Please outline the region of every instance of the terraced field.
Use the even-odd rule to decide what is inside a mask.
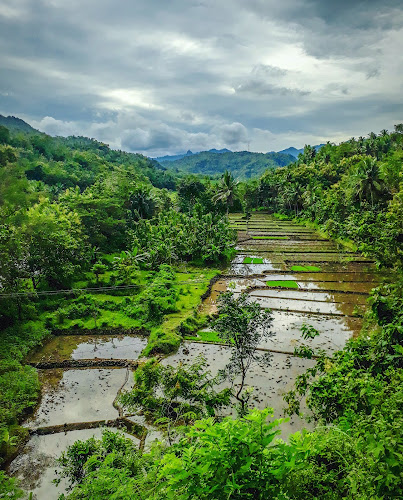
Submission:
[[[303,324],[310,324],[320,332],[320,336],[306,343],[330,353],[342,347],[347,339],[359,332],[369,292],[379,280],[372,262],[321,237],[312,230],[287,221],[277,221],[265,214],[254,214],[248,222],[239,214],[233,214],[230,222],[238,232],[237,254],[200,307],[207,312],[215,312],[219,294],[230,288],[236,293],[247,292],[252,300],[258,302],[262,308],[271,309],[273,318],[271,329],[274,335],[261,344],[260,349],[271,354],[271,365],[263,370],[257,367],[250,371],[247,383],[254,387],[253,402],[259,408],[274,406],[276,416],[282,416],[283,394],[291,388],[296,377],[315,362],[294,356],[294,348],[302,343],[301,328]],[[130,436],[143,447],[160,434],[145,423],[141,415],[126,415],[116,403],[119,393],[129,388],[132,382],[132,370],[136,368],[137,361],[147,339],[123,333],[119,335],[65,335],[54,338],[30,358],[30,363],[38,367],[43,385],[42,399],[34,415],[26,424],[32,437],[23,451],[10,466],[9,472],[20,478],[27,491],[32,491],[35,499],[57,499],[67,486],[62,482],[57,490],[50,482],[54,477],[55,458],[76,440],[100,435],[100,426],[122,427],[131,432]],[[164,359],[163,364],[173,364],[194,360],[198,354],[204,354],[213,373],[224,367],[230,356],[230,347],[204,340],[214,338],[211,331],[201,332],[198,338],[184,342],[177,353]],[[284,436],[308,424],[294,417],[285,429]]]

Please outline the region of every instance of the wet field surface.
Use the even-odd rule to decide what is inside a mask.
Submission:
[[[263,308],[272,310],[271,332],[275,334],[261,342],[260,350],[271,353],[271,365],[264,368],[255,365],[251,370],[246,383],[255,388],[252,394],[253,405],[259,408],[273,407],[277,418],[283,416],[283,395],[292,388],[296,377],[314,364],[313,360],[294,357],[294,349],[302,344],[331,353],[343,347],[346,341],[360,331],[369,292],[381,280],[371,261],[324,238],[312,230],[288,221],[277,221],[265,214],[254,214],[248,224],[239,213],[230,216],[231,224],[238,232],[237,254],[200,307],[205,312],[216,312],[218,296],[229,289],[237,293],[245,292]],[[42,397],[34,414],[25,424],[33,434],[22,452],[10,465],[9,472],[22,480],[23,488],[33,492],[33,499],[57,500],[67,485],[62,482],[57,489],[51,482],[55,477],[56,457],[76,440],[101,435],[101,429],[87,429],[36,436],[35,429],[49,426],[117,419],[122,413],[115,404],[120,391],[129,389],[134,381],[130,368],[92,368],[84,369],[62,368],[38,370],[42,386]],[[103,336],[71,335],[54,337],[29,357],[28,362],[62,362],[68,360],[137,360],[147,342],[147,338],[130,335]],[[193,361],[199,354],[204,356],[212,373],[224,368],[230,358],[230,350],[228,346],[185,341],[176,354],[163,359],[162,363],[174,365]],[[146,450],[154,438],[161,438],[159,431],[148,426],[141,416],[128,416],[131,421],[144,426],[148,433],[145,443]],[[307,426],[306,422],[293,417],[284,427],[282,437]],[[304,324],[311,325],[321,333],[318,337],[303,342],[301,328]]]
[[[59,425],[81,422],[88,422],[106,419],[116,419],[119,415],[118,410],[114,408],[113,403],[120,388],[125,385],[127,377],[127,369],[72,369],[66,370],[60,369],[38,370],[43,394],[40,402],[33,418],[28,421],[26,426],[32,429],[40,427]],[[126,383],[132,382],[132,376]]]
[[[85,335],[71,335],[69,336],[59,336],[51,338],[41,349],[34,353],[29,358],[29,362],[60,361],[67,359],[71,359],[75,360],[82,359],[129,359],[134,360],[138,358],[147,343],[147,338],[142,337],[125,335],[119,336],[105,336],[105,337]]]

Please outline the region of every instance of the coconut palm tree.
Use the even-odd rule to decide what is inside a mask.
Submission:
[[[375,201],[385,190],[384,182],[381,177],[380,170],[376,159],[368,157],[363,160],[358,164],[356,173],[353,178],[354,180],[354,192],[353,196],[361,201],[365,200],[370,201],[373,207]]]
[[[238,183],[230,172],[226,170],[223,175],[218,185],[216,194],[213,197],[213,202],[216,203],[220,202],[220,201],[225,203],[227,208],[227,216],[229,212],[229,207],[233,205],[237,190]]]

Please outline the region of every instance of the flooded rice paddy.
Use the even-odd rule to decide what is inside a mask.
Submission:
[[[253,402],[257,408],[274,407],[276,417],[282,416],[284,393],[291,389],[296,377],[314,364],[313,360],[294,357],[294,348],[303,344],[331,353],[343,347],[346,341],[359,332],[369,292],[380,280],[371,261],[320,236],[312,230],[288,221],[278,221],[263,213],[257,213],[248,222],[239,214],[230,215],[231,224],[238,232],[237,254],[200,307],[205,312],[216,312],[219,295],[229,289],[237,294],[245,292],[262,307],[272,310],[271,332],[275,334],[264,340],[259,347],[263,352],[271,352],[271,365],[262,369],[255,365],[248,375],[247,384],[254,387]],[[33,492],[33,499],[56,500],[67,487],[62,481],[57,489],[51,482],[55,477],[56,457],[76,440],[101,435],[101,429],[82,428],[93,423],[125,416],[115,403],[120,391],[130,389],[133,379],[130,367],[118,368],[94,367],[85,369],[67,368],[40,369],[39,374],[42,385],[42,397],[34,414],[25,424],[32,434],[29,441],[16,459],[10,464],[9,472],[20,479],[24,488]],[[54,337],[28,359],[32,364],[46,362],[62,363],[71,360],[105,360],[137,360],[146,344],[147,339],[123,333],[115,336],[103,336],[75,335]],[[200,354],[204,355],[213,374],[224,368],[230,357],[230,347],[217,344],[185,341],[176,354],[163,359],[162,363],[174,365],[183,362],[191,362]],[[154,438],[161,438],[159,431],[149,427],[140,415],[127,417],[149,431],[145,443],[146,450]],[[82,429],[39,435],[37,430],[79,423]],[[301,327],[305,324],[311,325],[321,333],[318,337],[305,341],[301,338]],[[293,418],[284,428],[283,437],[307,424],[301,419]]]
[[[50,339],[41,349],[34,353],[29,358],[30,362],[61,361],[67,359],[79,360],[80,359],[127,359],[134,360],[138,358],[147,343],[147,339],[143,337],[125,335],[119,336],[105,336],[105,337],[85,335],[72,335],[68,336],[57,336]]]

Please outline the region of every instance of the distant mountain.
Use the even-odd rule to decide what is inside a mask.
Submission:
[[[296,158],[297,158],[300,153],[303,153],[304,149],[305,148],[297,149],[294,147],[290,147],[288,148],[278,152],[279,153],[291,155]],[[320,144],[313,147],[316,149],[317,152],[322,146],[323,148],[324,144]]]
[[[0,125],[7,127],[9,130],[18,131],[16,130],[21,131],[29,133],[33,132],[38,133],[39,131],[30,126],[30,125],[23,120],[17,117],[12,116],[8,116],[6,117],[0,114]]]
[[[170,162],[174,161],[179,160],[187,156],[190,156],[199,153],[193,153],[192,151],[188,150],[186,153],[177,155],[167,155],[162,157],[158,157],[154,159],[163,165],[166,162]],[[214,148],[207,151],[210,153],[221,153],[232,152],[226,148],[222,149],[218,150]]]
[[[214,175],[220,175],[226,170],[231,171],[236,179],[248,179],[252,177],[259,176],[263,174],[265,170],[285,166],[291,163],[295,160],[295,156],[273,152],[269,153],[256,153],[244,151],[240,152],[222,151],[213,150],[185,156],[180,159],[161,163],[170,170],[174,169],[180,172],[191,174]]]

